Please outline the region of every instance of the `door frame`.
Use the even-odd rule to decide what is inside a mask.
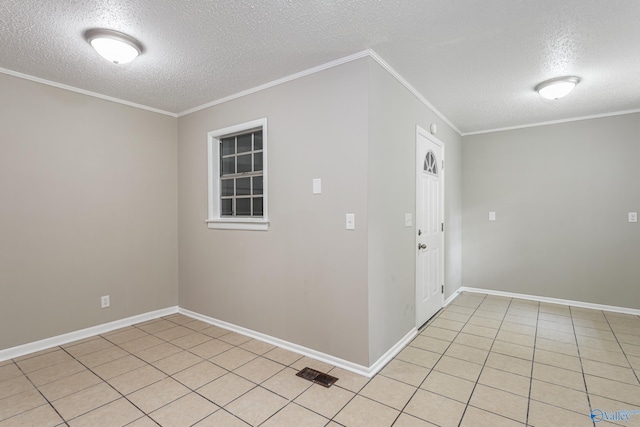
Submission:
[[[416,328],[421,327],[425,322],[418,318],[418,311],[417,307],[418,299],[418,285],[419,251],[416,249],[418,244],[417,222],[418,214],[418,202],[420,186],[420,174],[421,170],[418,166],[419,142],[420,135],[424,137],[431,142],[441,147],[442,153],[442,173],[440,178],[441,196],[441,212],[443,224],[445,221],[445,170],[445,144],[418,124],[416,127],[416,138],[414,159],[415,171],[415,188],[414,201],[416,209],[415,216],[416,219],[414,229],[414,261],[415,265],[414,276],[414,300],[415,320]],[[445,258],[446,254],[445,247],[445,240],[446,226],[442,232],[441,241],[441,245],[442,255],[440,263],[440,267],[442,272],[442,286],[445,287]],[[444,307],[444,291],[440,293],[440,307]]]

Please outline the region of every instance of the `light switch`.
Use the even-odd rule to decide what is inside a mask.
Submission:
[[[355,214],[346,214],[346,229],[349,230],[354,230],[355,228]]]
[[[410,213],[405,213],[405,227],[411,227],[412,225],[412,214]]]
[[[637,223],[638,221],[637,212],[629,212],[628,215],[628,222],[633,223]]]
[[[315,179],[313,179],[313,194],[321,194],[321,179],[319,178]]]
[[[495,221],[496,219],[496,212],[489,212],[489,221]]]

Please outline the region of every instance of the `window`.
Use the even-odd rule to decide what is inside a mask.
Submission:
[[[254,121],[210,132],[208,136],[209,190],[209,213],[207,221],[209,228],[256,230],[268,230],[267,199],[267,119],[261,119]]]
[[[437,160],[435,154],[430,150],[427,154],[425,158],[424,167],[424,172],[426,172],[433,175],[438,176],[438,171]]]

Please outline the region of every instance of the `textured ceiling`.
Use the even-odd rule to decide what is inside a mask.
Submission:
[[[288,0],[192,0],[188,1],[142,0],[2,0],[0,7],[0,67],[25,74],[174,113],[178,113],[281,78],[371,48],[463,133],[640,109],[640,1],[632,0],[437,0]],[[130,34],[142,42],[146,51],[131,64],[116,66],[100,58],[82,38],[82,32],[91,27],[110,28]],[[543,101],[533,90],[534,85],[546,79],[566,74],[579,76],[583,81],[571,95],[559,101]]]

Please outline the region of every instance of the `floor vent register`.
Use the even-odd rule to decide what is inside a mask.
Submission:
[[[338,378],[329,375],[318,371],[308,367],[306,367],[299,372],[295,374],[300,377],[318,384],[328,388],[336,382]]]

